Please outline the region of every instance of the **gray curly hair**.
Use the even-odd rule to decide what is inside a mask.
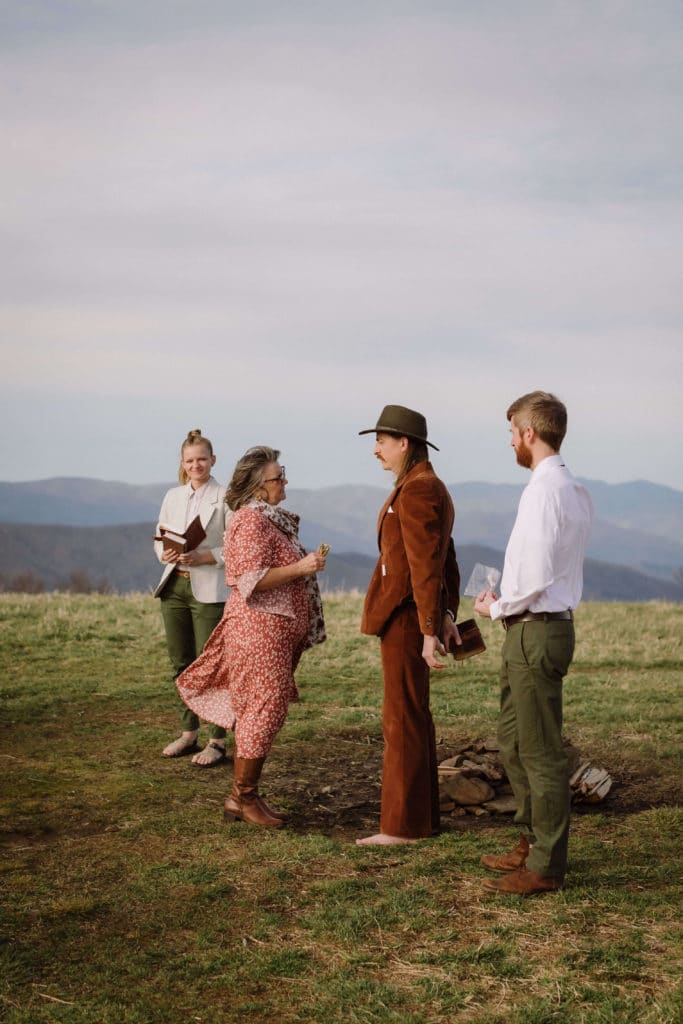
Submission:
[[[232,511],[236,511],[248,502],[255,494],[262,482],[263,472],[267,465],[277,461],[280,455],[280,451],[265,445],[251,447],[237,462],[230,482],[226,491],[225,502]]]

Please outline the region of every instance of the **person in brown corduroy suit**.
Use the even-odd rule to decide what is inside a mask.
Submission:
[[[378,518],[379,557],[366,596],[360,631],[380,636],[384,687],[383,716],[384,753],[380,824],[380,833],[355,841],[360,845],[386,845],[409,842],[437,834],[440,827],[435,731],[429,705],[429,673],[445,666],[434,657],[460,641],[455,622],[459,601],[459,573],[451,533],[455,515],[450,495],[428,460],[427,444],[438,450],[427,438],[427,424],[423,415],[401,406],[385,406],[375,427],[359,433],[377,433],[374,453],[384,468],[396,475],[396,483]]]

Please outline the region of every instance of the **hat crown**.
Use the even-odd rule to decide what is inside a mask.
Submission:
[[[437,450],[435,445],[427,439],[427,425],[426,418],[421,413],[399,405],[386,405],[382,411],[374,428],[358,432],[362,434],[374,432],[379,433],[384,432],[406,437],[424,443]]]
[[[403,406],[395,405],[386,405],[380,415],[376,428],[377,432],[384,430],[406,436],[411,436],[426,441],[427,437],[427,427],[426,418],[420,413]]]

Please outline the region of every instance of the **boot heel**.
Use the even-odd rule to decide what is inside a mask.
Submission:
[[[273,815],[262,801],[258,792],[258,784],[265,758],[247,759],[235,756],[234,767],[233,787],[224,804],[224,821],[240,820],[249,824],[262,827],[281,828],[284,824],[284,820]]]

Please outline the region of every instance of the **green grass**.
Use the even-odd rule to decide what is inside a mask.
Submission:
[[[484,894],[480,854],[505,847],[515,835],[505,818],[448,818],[441,837],[409,848],[359,849],[352,840],[377,824],[381,751],[381,678],[378,643],[358,634],[359,596],[327,597],[329,642],[304,657],[298,677],[302,701],[293,707],[264,773],[264,791],[292,812],[292,826],[278,834],[221,821],[221,803],[232,777],[230,767],[200,772],[185,760],[163,761],[158,751],[176,732],[176,716],[158,607],[149,597],[4,595],[0,599],[0,640],[3,655],[0,832],[0,1019],[16,1024],[144,1024],[151,1022],[290,1022],[536,1024],[675,1024],[683,1015],[680,988],[680,810],[683,607],[663,604],[591,604],[579,609],[577,655],[565,687],[566,733],[594,765],[608,768],[617,782],[607,803],[573,814],[568,886],[561,894],[525,901]],[[500,628],[484,622],[487,653],[434,676],[432,703],[442,752],[495,733]]]

